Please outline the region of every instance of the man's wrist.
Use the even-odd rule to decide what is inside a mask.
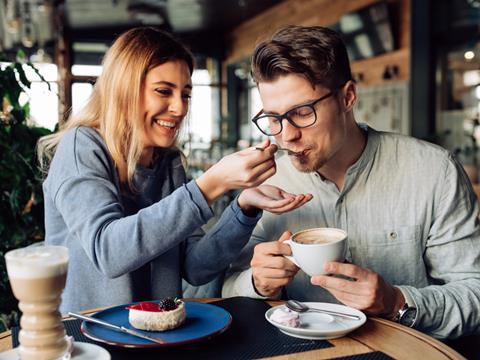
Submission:
[[[402,307],[398,311],[396,317],[393,319],[400,324],[409,327],[414,327],[417,317],[417,307],[415,301],[411,297],[408,292],[406,292],[400,287],[396,288],[401,292],[405,300]]]
[[[394,304],[392,311],[387,317],[389,319],[394,321],[398,321],[398,315],[401,309],[405,306],[406,302],[406,300],[402,292],[398,287],[394,286],[393,285],[393,289],[395,294],[394,299],[395,299]]]
[[[253,275],[252,274],[251,281],[253,289],[257,295],[258,295],[265,298],[274,298],[278,297],[281,292],[281,288],[273,293],[271,294],[262,294],[255,284],[255,280]]]

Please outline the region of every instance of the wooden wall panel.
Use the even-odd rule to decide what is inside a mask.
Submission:
[[[337,22],[342,15],[364,7],[381,0],[286,0],[255,17],[243,23],[232,31],[227,37],[227,47],[226,63],[230,64],[249,57],[257,43],[267,38],[280,28],[289,25],[318,25],[327,26]],[[398,50],[373,58],[352,62],[352,69],[354,73],[361,72],[364,80],[362,85],[374,85],[382,82],[381,76],[386,66],[396,65],[399,70],[398,80],[408,80],[409,76],[410,46],[410,0],[390,0],[397,22],[394,32],[397,36]]]
[[[358,78],[358,74],[361,74],[362,78],[361,82],[358,83],[359,86],[363,86],[382,85],[387,81],[383,79],[383,75],[388,65],[389,67],[395,66],[398,72],[395,78],[388,80],[389,82],[394,81],[405,81],[409,80],[410,51],[407,47],[399,50],[367,59],[352,62],[351,67],[352,73],[355,78]]]

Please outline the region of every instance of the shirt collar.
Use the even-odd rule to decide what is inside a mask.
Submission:
[[[360,129],[366,133],[367,137],[367,142],[365,148],[362,153],[358,160],[352,165],[348,168],[347,172],[347,176],[351,174],[356,173],[363,169],[368,163],[372,161],[378,148],[379,142],[379,135],[377,131],[367,125],[368,124],[360,123],[358,124]]]

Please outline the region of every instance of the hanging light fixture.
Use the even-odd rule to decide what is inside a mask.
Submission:
[[[4,4],[5,4],[5,12],[6,28],[8,32],[12,34],[17,34],[19,31],[21,19],[20,21],[20,15],[19,2],[15,0],[6,0]]]
[[[21,38],[22,45],[30,49],[35,44],[36,38],[35,26],[33,22],[32,13],[31,2],[28,0],[23,0],[20,6],[21,8],[21,24],[20,28]]]
[[[18,45],[28,48],[36,47],[40,48],[44,48],[46,42],[53,40],[54,35],[53,28],[53,0],[0,0],[0,48],[6,49],[10,49]],[[5,29],[2,35],[1,28]]]

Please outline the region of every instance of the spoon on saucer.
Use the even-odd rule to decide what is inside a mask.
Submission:
[[[309,307],[305,304],[296,300],[288,300],[286,303],[286,307],[296,312],[301,313],[308,312],[308,311],[321,313],[355,320],[362,320],[359,316],[351,314],[342,313],[334,311],[312,308]]]

